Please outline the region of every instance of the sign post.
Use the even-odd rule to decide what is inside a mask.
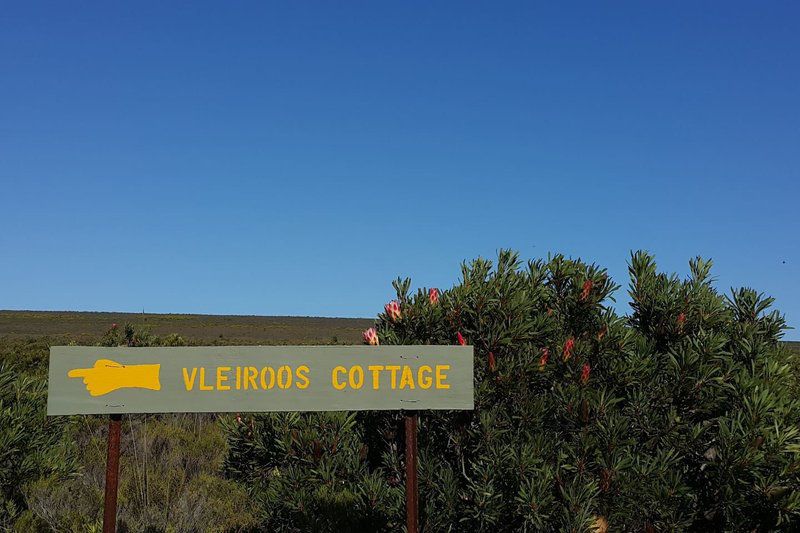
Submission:
[[[418,414],[415,412],[408,412],[405,416],[405,444],[406,480],[406,511],[407,533],[418,533],[418,497],[419,499],[417,476],[417,436]]]
[[[119,470],[121,414],[111,414],[109,418],[107,458],[105,484],[103,525],[103,533],[116,533],[116,525],[117,503]]]
[[[110,414],[104,512],[104,533],[115,533],[120,446],[120,420],[123,413],[245,412],[387,410],[405,411],[407,527],[409,533],[418,532],[417,431],[419,410],[473,410],[473,348],[469,346],[422,346],[269,346],[187,347],[52,347],[50,357],[47,414],[51,415]]]

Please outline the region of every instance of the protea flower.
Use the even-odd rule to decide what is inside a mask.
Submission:
[[[457,340],[459,344],[459,345],[464,346],[467,344],[465,339],[461,333],[459,332],[457,332]]]
[[[549,350],[546,346],[545,348],[542,348],[541,352],[542,354],[539,363],[539,370],[542,371],[548,362],[549,360],[550,354]]]
[[[682,331],[684,325],[686,320],[686,316],[684,312],[682,312],[678,315],[677,320],[677,322],[680,330]]]
[[[563,358],[565,362],[570,359],[572,355],[574,348],[575,343],[574,339],[570,336],[565,343],[563,349]]]
[[[581,295],[580,297],[581,301],[583,301],[587,300],[590,294],[593,287],[593,281],[589,279],[587,279],[584,283],[582,289]]]
[[[438,303],[440,294],[438,288],[430,288],[429,291],[428,295],[429,301],[431,305],[435,305]]]
[[[387,315],[392,322],[395,322],[401,318],[401,311],[399,303],[394,299],[385,305],[385,311]]]
[[[364,340],[367,344],[375,346],[379,345],[379,340],[378,335],[376,329],[373,327],[364,331],[362,335]]]
[[[118,325],[117,323],[112,323],[111,328],[113,330],[117,329]]]
[[[590,377],[591,369],[590,365],[588,363],[584,363],[582,367],[581,378],[581,383],[585,385],[588,383]]]

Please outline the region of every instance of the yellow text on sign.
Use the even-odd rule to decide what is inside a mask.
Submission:
[[[196,389],[202,391],[256,390],[285,389],[295,388],[302,390],[308,388],[310,383],[309,376],[310,369],[305,364],[294,368],[288,365],[284,365],[276,368],[269,366],[260,367],[250,366],[219,366],[208,369],[201,367],[182,368],[182,374],[185,390],[190,391]]]
[[[425,390],[432,388],[439,390],[449,389],[450,385],[447,381],[447,373],[450,369],[450,365],[422,365],[416,368],[409,365],[354,365],[349,367],[337,366],[331,371],[331,385],[338,390],[343,390],[347,388],[357,390],[366,386],[376,390],[390,389],[395,390],[413,390],[418,388]]]

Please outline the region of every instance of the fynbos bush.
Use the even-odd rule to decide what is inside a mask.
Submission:
[[[19,372],[16,368],[3,363],[0,366],[0,529],[10,528],[26,509],[23,491],[26,484],[41,477],[71,472],[75,467],[68,441],[62,440],[62,432],[65,425],[63,420],[45,418],[46,387],[44,382]]]
[[[800,507],[800,458],[799,405],[793,396],[792,355],[778,342],[786,326],[781,315],[768,309],[773,301],[745,288],[724,297],[713,288],[708,260],[692,260],[688,280],[658,272],[652,256],[636,252],[630,262],[631,316],[620,316],[608,305],[617,287],[601,268],[559,256],[522,265],[514,253],[502,250],[495,265],[481,258],[462,266],[462,279],[452,289],[410,292],[409,280],[396,281],[397,303],[390,303],[364,340],[373,344],[470,344],[475,346],[475,410],[471,412],[426,412],[421,415],[420,462],[421,520],[426,531],[579,531],[770,530],[797,530]],[[277,415],[248,417],[230,424],[227,472],[245,482],[262,507],[261,527],[285,530],[397,529],[403,523],[401,414],[363,413],[356,415]]]
[[[119,493],[118,529],[122,532],[201,531],[217,532],[238,531],[254,524],[253,515],[244,490],[233,482],[222,478],[219,473],[225,453],[225,440],[214,415],[141,415],[123,418],[121,475]],[[55,531],[86,531],[100,526],[102,518],[103,488],[105,471],[106,433],[107,418],[84,418],[82,427],[74,432],[80,448],[78,458],[82,466],[77,476],[45,478],[31,485],[27,491],[28,504],[37,517]]]

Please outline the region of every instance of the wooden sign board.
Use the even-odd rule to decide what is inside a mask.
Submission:
[[[262,346],[115,348],[70,346],[51,347],[47,413],[53,415],[127,413],[230,412],[376,410],[473,409],[473,348],[469,346]]]

